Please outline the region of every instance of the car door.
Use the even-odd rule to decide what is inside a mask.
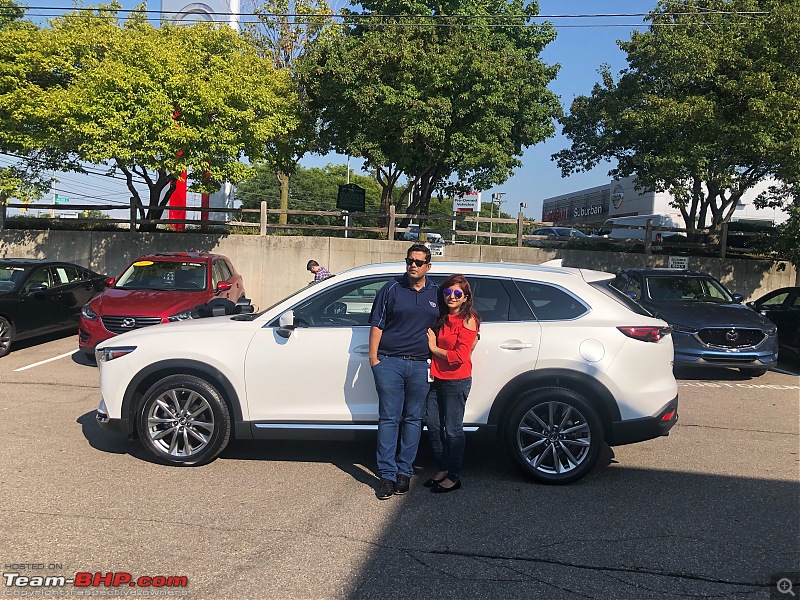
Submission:
[[[21,336],[29,336],[43,334],[61,329],[66,318],[61,299],[61,293],[53,283],[53,273],[50,267],[38,267],[32,271],[22,286],[20,292],[20,312],[19,319],[15,326],[16,333]]]
[[[54,291],[61,295],[56,298],[61,305],[63,313],[62,325],[66,328],[77,327],[82,307],[94,296],[95,290],[89,272],[72,265],[55,265],[51,271],[53,277]]]
[[[480,337],[472,355],[473,368],[472,387],[465,409],[464,424],[483,424],[487,422],[489,410],[502,389],[511,379],[536,367],[542,330],[511,279],[480,277],[467,275],[474,296],[473,305],[481,316]]]
[[[780,347],[798,348],[798,322],[800,318],[800,295],[796,289],[786,291],[778,291],[772,295],[765,298],[757,307],[771,321],[777,326]]]
[[[377,422],[377,397],[368,358],[369,327],[368,320],[375,295],[392,276],[372,276],[343,282],[335,287],[326,287],[293,308],[295,329],[287,340],[279,335],[277,318],[259,331],[250,344],[245,361],[245,377],[250,420],[261,421],[256,427],[268,427],[279,423],[360,424]]]

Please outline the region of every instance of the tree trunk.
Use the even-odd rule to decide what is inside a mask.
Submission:
[[[289,192],[291,175],[284,173],[276,173],[277,178],[280,185],[280,208],[283,210],[288,210],[289,206]],[[284,213],[279,215],[279,224],[284,225],[288,224],[288,215]]]

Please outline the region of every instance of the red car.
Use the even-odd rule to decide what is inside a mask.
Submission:
[[[79,349],[92,358],[97,344],[118,334],[148,326],[191,318],[191,309],[217,298],[223,298],[236,302],[245,296],[242,279],[227,257],[221,255],[195,252],[155,253],[142,256],[128,266],[116,280],[107,280],[109,288],[84,305],[81,312],[79,328]]]

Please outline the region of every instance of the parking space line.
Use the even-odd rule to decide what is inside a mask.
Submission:
[[[75,352],[74,350],[67,353],[51,358],[28,365],[20,368],[14,369],[14,372],[24,371],[25,370],[38,366],[73,355]]]

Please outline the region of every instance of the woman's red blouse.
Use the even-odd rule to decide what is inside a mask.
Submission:
[[[463,316],[448,315],[447,319],[437,335],[437,346],[448,353],[445,359],[433,354],[431,365],[431,375],[436,378],[449,380],[462,379],[472,376],[471,352],[478,331],[465,328]]]

